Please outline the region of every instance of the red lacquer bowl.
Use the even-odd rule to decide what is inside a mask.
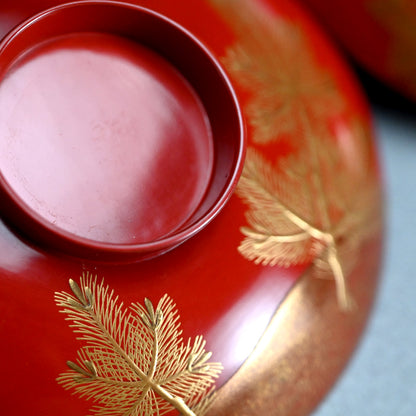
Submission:
[[[56,2],[2,2],[4,38],[0,44],[0,213],[0,327],[3,380],[1,387],[2,411],[8,414],[31,415],[137,414],[232,415],[308,415],[334,383],[352,353],[365,326],[376,290],[382,245],[382,189],[368,106],[344,62],[308,15],[291,1],[213,0],[194,2],[162,0],[155,2],[84,1],[60,5]],[[40,13],[6,33],[14,25],[36,12]]]
[[[314,12],[319,19],[355,59],[369,71],[409,98],[416,100],[416,3],[411,0],[364,0],[342,1],[302,0]]]

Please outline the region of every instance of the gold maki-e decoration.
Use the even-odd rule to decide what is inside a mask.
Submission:
[[[245,166],[236,192],[248,206],[246,217],[248,225],[241,228],[244,238],[239,247],[240,254],[258,264],[287,267],[312,262],[314,276],[322,278],[333,278],[336,283],[338,301],[342,309],[350,309],[354,303],[347,288],[347,278],[354,266],[362,243],[374,231],[379,212],[379,188],[371,171],[370,128],[364,121],[352,117],[343,128],[351,143],[343,154],[342,144],[328,120],[343,113],[347,105],[334,77],[317,59],[300,24],[269,12],[266,7],[249,0],[210,0],[234,29],[238,40],[226,51],[223,62],[233,81],[245,92],[244,111],[251,129]],[[282,143],[288,150],[272,161],[269,148]]]
[[[291,140],[294,136],[299,140],[303,140],[308,133],[305,129],[305,115],[315,121],[339,113],[345,106],[344,100],[330,72],[317,64],[312,47],[307,40],[302,27],[299,23],[281,18],[271,13],[258,2],[247,0],[210,0],[235,31],[237,36],[237,42],[227,49],[222,61],[233,81],[249,94],[244,106],[244,112],[251,127],[250,141],[258,145],[267,145],[285,138],[290,135]]]
[[[343,310],[350,309],[354,303],[349,294],[347,286],[347,277],[354,267],[359,256],[359,250],[363,241],[372,234],[377,226],[377,189],[371,179],[358,176],[354,179],[342,174],[342,167],[334,149],[329,146],[322,148],[319,157],[320,169],[334,173],[321,182],[316,174],[310,172],[309,181],[304,174],[309,170],[307,161],[301,161],[296,157],[283,158],[278,165],[274,165],[254,149],[249,149],[244,169],[237,192],[250,208],[245,212],[248,225],[240,228],[245,237],[239,247],[240,253],[248,259],[264,265],[277,265],[285,267],[312,262],[313,266],[312,275],[321,278],[335,278],[338,301]]]
[[[77,362],[67,361],[69,370],[61,374],[56,381],[66,389],[73,389],[75,393],[81,397],[96,402],[91,411],[98,416],[110,415],[137,416],[163,415],[175,409],[185,416],[200,416],[204,414],[212,399],[215,381],[222,369],[221,364],[208,362],[212,353],[204,351],[205,342],[201,336],[196,337],[194,341],[183,342],[178,313],[172,300],[166,295],[162,297],[155,308],[150,300],[145,299],[144,306],[138,303],[131,304],[129,308],[125,308],[111,290],[102,282],[98,284],[96,277],[86,274],[81,277],[79,286],[73,279],[69,281],[72,293],[60,292],[55,294],[55,301],[67,318],[77,337],[84,345],[78,352]]]

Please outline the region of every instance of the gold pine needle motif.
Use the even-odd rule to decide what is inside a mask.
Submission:
[[[317,65],[310,46],[301,28],[293,22],[271,17],[267,10],[262,10],[259,2],[252,2],[245,0],[211,0],[228,20],[238,35],[239,42],[227,50],[226,54],[222,61],[233,79],[250,94],[245,110],[248,121],[253,130],[251,140],[258,144],[264,144],[280,140],[288,135],[303,138],[305,134],[303,114],[306,110],[312,119],[319,120],[331,114],[337,114],[344,106],[343,99],[329,73]]]
[[[95,405],[91,410],[95,415],[102,416],[114,415],[127,416],[158,416],[166,414],[176,409],[180,414],[188,416],[200,416],[204,414],[212,399],[215,381],[222,369],[221,364],[209,362],[212,353],[204,351],[205,342],[201,336],[196,337],[194,341],[183,342],[177,310],[172,300],[166,295],[162,297],[155,308],[150,300],[145,299],[144,306],[135,302],[126,309],[107,285],[97,283],[97,279],[88,274],[81,276],[80,285],[70,279],[71,293],[61,292],[55,294],[55,300],[76,334],[78,339],[86,344],[78,352],[77,362],[67,361],[69,371],[62,373],[57,380],[65,389],[73,389],[76,394],[83,398],[94,401]]]
[[[259,152],[252,148],[248,150],[245,166],[238,187],[238,194],[249,206],[246,216],[248,226],[240,228],[245,237],[239,247],[241,254],[248,259],[264,265],[277,265],[285,267],[312,262],[314,266],[314,275],[323,278],[334,278],[336,282],[338,299],[342,309],[349,309],[353,304],[347,289],[346,278],[354,266],[363,240],[373,233],[377,225],[377,189],[369,178],[358,176],[354,179],[341,174],[342,170],[337,159],[327,146],[321,153],[320,162],[328,171],[339,172],[327,177],[325,182],[326,198],[321,201],[322,208],[316,210],[316,198],[313,193],[314,185],[313,181],[308,181],[304,175],[309,169],[306,160],[302,162],[296,157],[288,157],[275,166],[271,163]]]
[[[314,276],[335,279],[339,304],[344,309],[352,308],[353,303],[347,288],[347,278],[354,266],[362,243],[375,229],[379,214],[379,188],[370,167],[372,162],[369,150],[369,126],[360,120],[351,118],[343,128],[346,139],[335,136],[330,120],[345,113],[347,105],[334,77],[318,59],[300,24],[270,11],[264,3],[248,0],[210,0],[236,32],[238,41],[227,50],[223,61],[232,79],[245,92],[244,111],[252,130],[244,170],[237,189],[238,194],[248,206],[246,213],[247,225],[241,229],[245,237],[238,248],[242,255],[258,264],[288,267],[292,265],[312,263]],[[269,148],[277,142],[289,144],[290,156],[280,155],[277,161],[271,160]]]

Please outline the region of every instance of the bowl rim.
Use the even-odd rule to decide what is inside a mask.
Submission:
[[[246,130],[241,108],[236,93],[228,76],[219,61],[207,47],[195,35],[175,21],[160,13],[146,7],[115,0],[78,0],[51,7],[30,17],[10,31],[0,42],[0,56],[8,45],[27,28],[57,12],[63,12],[67,9],[75,7],[96,6],[110,6],[126,8],[151,16],[185,35],[208,59],[222,81],[232,102],[238,126],[239,137],[235,140],[236,144],[236,157],[231,172],[222,191],[218,193],[215,203],[205,210],[201,217],[179,229],[152,241],[137,243],[117,243],[101,241],[86,238],[56,226],[43,217],[22,200],[5,179],[0,168],[0,198],[2,202],[1,215],[7,218],[19,231],[51,249],[58,248],[66,254],[89,258],[106,260],[138,260],[156,256],[172,249],[198,233],[215,218],[225,205],[233,193],[243,169],[246,146]]]

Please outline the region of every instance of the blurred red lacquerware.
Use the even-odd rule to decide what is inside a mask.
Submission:
[[[416,100],[416,3],[411,0],[354,0],[350,1],[336,0],[302,0],[315,14],[318,19],[349,53],[372,74],[410,99]]]

